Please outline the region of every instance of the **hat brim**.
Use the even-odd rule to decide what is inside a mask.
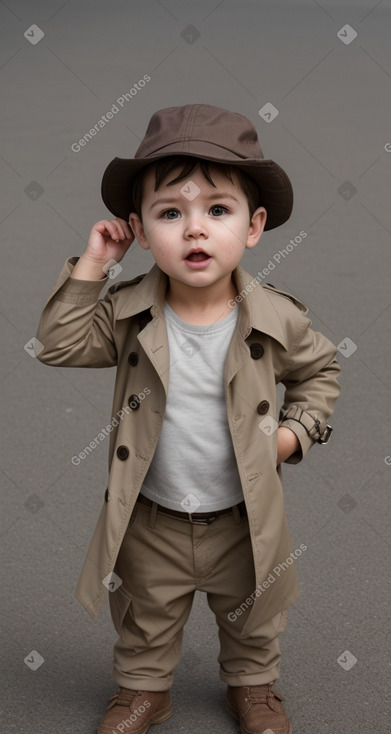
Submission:
[[[232,165],[239,168],[250,176],[257,185],[259,192],[259,206],[264,206],[267,211],[267,218],[265,230],[270,230],[283,224],[289,219],[293,206],[293,191],[291,183],[285,171],[275,162],[269,159],[232,159],[232,152],[230,158],[223,158],[220,150],[218,158],[205,152],[201,155],[199,151],[193,153],[188,150],[184,152],[178,151],[178,145],[167,146],[158,154],[144,158],[125,159],[117,157],[113,159],[107,167],[103,175],[101,187],[101,195],[106,206],[113,215],[128,221],[129,215],[134,209],[134,203],[132,199],[132,188],[135,177],[144,167],[153,162],[168,156],[179,155],[201,158],[212,162]],[[205,150],[205,141],[202,146]]]

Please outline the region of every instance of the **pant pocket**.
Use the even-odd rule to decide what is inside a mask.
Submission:
[[[115,591],[110,593],[109,598],[110,610],[113,624],[117,632],[120,636],[126,612],[127,613],[132,602],[132,597],[120,587]]]
[[[276,615],[274,619],[274,622],[276,626],[276,631],[277,635],[278,635],[282,634],[285,630],[287,625],[287,610],[283,610],[283,611]]]

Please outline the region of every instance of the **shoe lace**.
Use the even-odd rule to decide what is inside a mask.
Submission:
[[[279,692],[272,690],[271,685],[263,686],[251,686],[249,689],[249,693],[247,697],[248,701],[252,703],[268,703],[275,698],[281,701],[285,700]]]
[[[113,695],[109,700],[107,710],[108,711],[117,705],[121,706],[130,707],[135,698],[139,698],[143,696],[141,691],[132,690],[120,687],[116,694]]]

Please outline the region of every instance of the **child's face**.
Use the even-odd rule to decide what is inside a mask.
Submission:
[[[190,181],[183,180],[169,187],[164,181],[158,190],[154,191],[155,174],[151,169],[144,178],[142,206],[142,224],[136,213],[131,213],[129,219],[141,247],[150,249],[157,264],[170,278],[193,287],[210,286],[229,276],[239,263],[246,248],[255,247],[262,233],[266,220],[266,210],[261,206],[255,211],[250,223],[247,197],[240,187],[236,174],[233,175],[235,186],[220,170],[212,168],[211,173],[216,189],[205,179],[199,168],[191,174]],[[167,181],[173,180],[179,170],[170,174]]]

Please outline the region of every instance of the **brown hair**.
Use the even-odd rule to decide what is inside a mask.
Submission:
[[[259,203],[259,192],[257,186],[251,177],[235,166],[230,166],[229,164],[217,163],[189,156],[174,155],[166,157],[155,162],[152,162],[142,169],[135,179],[132,190],[132,198],[134,205],[134,212],[142,219],[141,214],[142,192],[144,178],[148,170],[155,168],[155,183],[154,190],[157,191],[163,181],[173,170],[182,165],[182,169],[176,177],[167,184],[168,186],[178,182],[186,178],[199,166],[203,175],[208,181],[212,185],[216,188],[216,184],[213,182],[210,171],[211,166],[222,171],[231,182],[234,183],[232,176],[233,171],[237,174],[242,191],[246,195],[248,202],[250,220]]]

